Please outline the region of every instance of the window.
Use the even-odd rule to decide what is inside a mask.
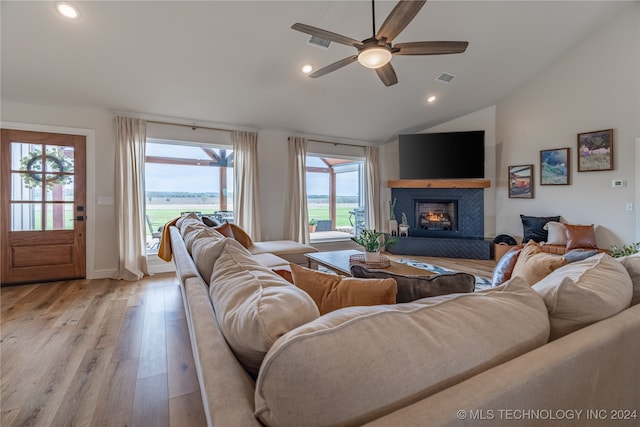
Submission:
[[[160,231],[165,223],[185,212],[195,211],[203,215],[210,215],[233,222],[233,150],[225,147],[186,142],[148,138],[146,144],[145,183],[145,195],[147,230],[147,253],[156,253],[159,243]]]
[[[333,158],[309,154],[306,158],[307,168],[307,205],[309,218],[317,221],[315,232],[336,231],[353,234],[356,223],[355,218],[358,212],[364,210],[364,161],[360,159],[349,159]]]

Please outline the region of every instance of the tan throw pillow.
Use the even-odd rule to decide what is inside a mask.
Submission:
[[[317,305],[321,315],[341,308],[353,306],[365,306],[391,304],[396,304],[397,285],[395,279],[365,279],[339,276],[339,275],[324,273],[291,263],[290,267],[294,284],[309,294]]]
[[[633,287],[633,294],[631,302],[632,306],[640,303],[640,254],[631,255],[617,258],[614,258],[623,265],[627,271],[631,279]]]
[[[595,232],[593,224],[591,225],[577,225],[565,224],[567,241],[566,246],[567,249],[584,248],[597,248],[595,237]]]
[[[492,286],[495,287],[500,285],[510,279],[512,275],[513,270],[517,261],[521,251],[520,247],[516,246],[507,251],[500,259],[493,271]]]
[[[520,279],[514,279],[507,284],[481,292],[456,294],[423,299],[411,303],[366,307],[352,307],[332,312],[294,330],[275,343],[265,358],[255,385],[255,414],[264,425],[297,426],[348,426],[363,425],[385,414],[398,410],[545,344],[549,333],[549,321],[545,305],[539,295]],[[414,425],[430,425],[429,421],[414,419]],[[388,422],[383,425],[400,425]]]
[[[225,221],[225,222],[221,224],[218,226],[214,227],[214,230],[218,231],[220,233],[224,236],[230,238],[235,238],[233,231],[229,222]]]
[[[581,261],[575,262],[553,272],[532,287],[541,295],[547,307],[549,314],[551,329],[550,340],[556,339],[596,322],[614,315],[628,307],[631,301],[633,290],[631,279],[624,266],[604,252]]]
[[[565,246],[567,241],[565,225],[562,223],[554,221],[548,221],[543,227],[544,230],[547,230],[548,234],[546,243],[552,245],[558,245]]]
[[[556,254],[551,254],[543,252],[538,243],[531,240],[524,247],[521,251],[514,266],[511,277],[522,277],[528,284],[533,285],[556,269],[565,265],[569,262],[561,256]]]
[[[220,328],[231,349],[245,369],[252,375],[256,375],[266,353],[276,340],[288,332],[319,317],[318,309],[312,298],[304,291],[289,283],[268,268],[263,266],[253,259],[251,254],[235,240],[229,238],[213,269],[209,290],[212,304]]]
[[[229,223],[233,236],[243,247],[248,248],[253,244],[251,237],[240,227],[233,223]]]

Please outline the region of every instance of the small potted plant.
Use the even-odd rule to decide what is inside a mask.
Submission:
[[[383,233],[375,230],[363,229],[358,237],[353,237],[350,239],[362,246],[364,249],[365,262],[380,262],[380,251],[385,248],[385,247],[395,243],[397,239],[393,237],[386,239]]]
[[[309,231],[310,233],[314,233],[316,229],[317,224],[317,220],[312,218],[312,219],[309,220]]]

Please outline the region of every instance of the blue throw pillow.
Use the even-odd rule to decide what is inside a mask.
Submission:
[[[570,263],[580,261],[586,259],[599,253],[597,250],[574,249],[574,250],[569,251],[562,256]]]

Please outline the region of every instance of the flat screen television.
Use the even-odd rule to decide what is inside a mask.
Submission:
[[[484,131],[469,131],[465,132],[431,133],[399,135],[399,163],[400,179],[457,179],[484,178]]]

